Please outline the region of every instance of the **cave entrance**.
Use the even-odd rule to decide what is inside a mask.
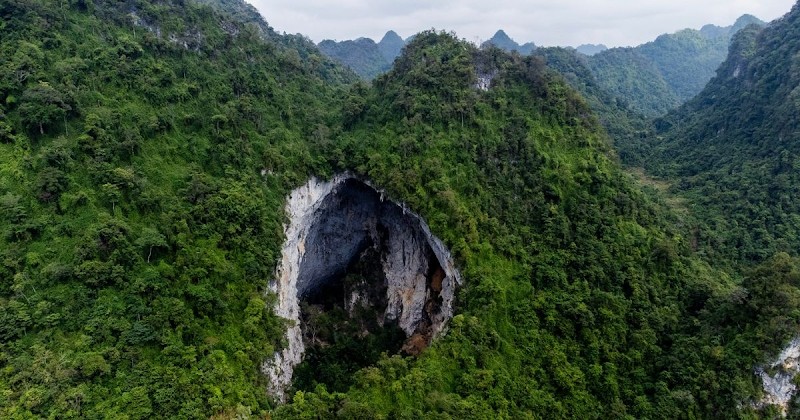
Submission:
[[[302,362],[295,368],[293,386],[296,390],[313,391],[318,383],[325,384],[329,392],[345,392],[352,384],[352,377],[355,372],[378,361],[383,353],[390,355],[400,353],[407,338],[405,333],[394,320],[385,320],[385,313],[387,306],[387,280],[382,270],[380,253],[376,247],[370,246],[361,253],[342,275],[332,279],[300,301],[300,317],[305,353]]]
[[[290,383],[298,390],[313,389],[317,383],[325,383],[330,391],[345,391],[350,385],[353,372],[377,362],[382,353],[416,355],[428,346],[433,337],[442,331],[452,312],[453,295],[458,276],[448,253],[440,241],[432,235],[423,220],[399,204],[386,199],[368,183],[349,176],[339,176],[328,182],[312,181],[293,192],[287,205],[290,222],[286,229],[287,237],[276,281],[271,287],[279,296],[276,313],[295,322],[287,332],[288,346],[264,367],[270,376],[272,393],[282,399]]]

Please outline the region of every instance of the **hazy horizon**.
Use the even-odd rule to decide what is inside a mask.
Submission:
[[[256,7],[275,31],[304,34],[317,43],[327,38],[339,41],[364,37],[379,41],[387,31],[393,30],[405,38],[427,29],[454,31],[459,37],[475,42],[486,41],[500,28],[519,44],[530,42],[544,46],[577,46],[581,44],[604,44],[609,47],[634,46],[653,40],[660,34],[673,32],[686,28],[698,29],[706,24],[729,26],[742,14],[751,14],[765,21],[771,21],[788,13],[794,4],[795,0],[735,0],[731,1],[713,0],[700,4],[686,0],[665,1],[661,0],[642,0],[634,4],[617,0],[601,0],[589,4],[576,0],[565,0],[557,2],[510,0],[488,2],[473,0],[446,0],[435,2],[416,0],[401,3],[376,0],[343,0],[332,6],[321,1],[247,0]]]

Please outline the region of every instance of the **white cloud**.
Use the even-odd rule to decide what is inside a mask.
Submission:
[[[339,0],[335,3],[319,0],[250,0],[276,30],[307,35],[316,42],[326,39],[344,40],[364,36],[379,40],[386,31],[391,29],[406,37],[423,30],[434,28],[456,32],[460,37],[475,41],[489,39],[497,29],[503,29],[519,43],[532,41],[539,45],[577,45],[583,43],[604,43],[610,46],[637,45],[653,39],[658,35],[689,27],[698,28],[707,23],[723,26],[730,25],[740,15],[749,13],[765,20],[772,20],[788,12],[795,0],[635,0],[596,0],[591,2],[584,0],[442,0],[438,1],[424,0],[393,1],[381,0]]]

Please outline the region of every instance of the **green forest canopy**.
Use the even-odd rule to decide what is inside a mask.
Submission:
[[[751,369],[797,330],[798,265],[794,257],[780,252],[752,270],[735,271],[695,253],[685,226],[656,193],[643,189],[617,164],[609,141],[586,102],[538,57],[511,56],[497,49],[479,50],[450,34],[431,31],[416,36],[389,72],[367,86],[325,58],[305,38],[278,36],[238,1],[217,2],[211,7],[188,1],[67,1],[8,0],[0,5],[4,37],[0,41],[0,228],[0,416],[7,418],[207,417],[211,416],[340,417],[708,417],[755,413],[746,402],[760,396],[760,382]],[[282,244],[283,203],[288,192],[312,175],[325,177],[345,169],[367,177],[420,214],[451,249],[466,279],[449,332],[418,358],[385,355],[375,365],[358,371],[346,393],[320,387],[295,394],[289,403],[278,407],[266,395],[260,364],[281,346],[285,324],[270,311],[274,296],[264,295]],[[476,89],[477,74],[496,74],[488,92]]]

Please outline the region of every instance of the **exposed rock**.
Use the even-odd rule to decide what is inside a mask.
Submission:
[[[366,253],[378,254],[385,284],[371,290],[385,290],[385,299],[381,299],[386,307],[382,321],[396,323],[409,338],[407,345],[410,353],[419,353],[433,338],[442,333],[452,314],[455,289],[460,280],[449,253],[440,240],[433,236],[423,220],[403,206],[387,200],[369,184],[345,174],[326,182],[312,178],[307,184],[291,192],[286,208],[290,223],[285,227],[286,238],[275,280],[269,287],[278,295],[276,314],[293,322],[287,331],[287,346],[262,367],[270,380],[269,393],[282,401],[291,382],[294,367],[301,362],[305,348],[300,320],[300,301],[322,292],[333,282],[340,281],[348,267]],[[350,311],[355,306],[373,302],[365,286],[348,289],[345,305]]]
[[[488,91],[494,78],[497,73],[479,73],[477,78],[477,82],[474,87],[480,90]]]
[[[205,36],[198,28],[184,31],[182,34],[170,33],[166,38],[167,41],[188,50],[199,52],[205,40]],[[157,38],[162,39],[162,31],[160,27],[149,22],[140,16],[134,7],[129,14],[128,12],[128,17],[134,27],[142,27],[151,33]]]
[[[796,393],[797,388],[793,381],[795,377],[800,371],[800,338],[794,338],[789,344],[780,354],[776,360],[770,365],[765,367],[758,367],[755,373],[761,377],[766,395],[755,406],[762,407],[766,405],[777,405],[785,417],[791,399]]]

